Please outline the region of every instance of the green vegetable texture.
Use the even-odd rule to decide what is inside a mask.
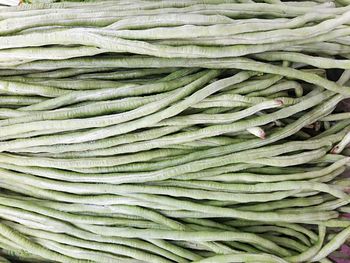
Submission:
[[[300,1],[266,0],[48,0],[0,1],[0,262],[125,263],[227,263],[231,262],[256,263],[348,262],[350,238],[350,155],[350,0],[304,0]]]

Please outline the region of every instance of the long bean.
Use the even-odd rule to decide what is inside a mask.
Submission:
[[[190,153],[184,156],[171,160],[167,160],[159,162],[152,166],[146,163],[136,164],[129,171],[137,170],[146,171],[164,168],[189,162],[208,157],[219,156],[229,153],[236,152],[238,147],[242,146],[245,148],[240,148],[240,150],[249,149],[248,144],[249,141],[245,141],[245,144],[240,142],[231,144],[225,146],[219,147],[212,149],[200,151],[194,153]],[[301,141],[299,142],[295,142],[279,146],[281,147],[288,146],[290,151],[292,151],[294,147],[301,147],[297,149],[317,149],[317,147],[330,146],[330,142],[334,142],[339,141],[342,136],[343,132],[336,136],[328,137],[328,141],[325,140],[321,141],[320,140],[310,141],[310,144]],[[254,140],[250,141],[256,148],[260,145],[264,146],[267,139],[263,141],[259,140],[258,141]],[[116,172],[121,171],[127,167],[122,166],[111,169]],[[95,154],[101,152],[109,152],[116,153],[112,147],[111,151],[107,150],[95,151],[94,150]],[[245,152],[252,155],[257,153],[252,150]],[[275,147],[270,149],[276,149],[280,147],[275,146]],[[318,154],[322,155],[324,153],[315,153],[316,155]],[[257,145],[253,143],[259,142],[260,143]],[[236,161],[243,161],[240,159]],[[255,154],[256,158],[259,157]],[[313,158],[311,155],[311,159]],[[260,150],[264,151],[263,149]]]
[[[220,263],[237,262],[268,262],[279,263],[283,263],[288,262],[279,257],[274,256],[266,254],[258,254],[240,253],[242,254],[217,255],[219,256],[210,257],[196,262],[201,263],[205,263],[216,262]]]
[[[19,225],[15,225],[15,228],[23,233],[32,235],[36,237],[42,238],[55,241],[64,244],[76,246],[83,247],[99,251],[103,251],[126,256],[129,256],[136,259],[142,260],[146,260],[150,262],[171,262],[158,256],[143,252],[141,250],[131,249],[126,246],[113,244],[113,245],[109,244],[87,241],[69,236],[69,235],[54,233],[49,233],[45,231],[39,230],[30,229]],[[112,260],[116,260],[119,258],[115,258]],[[123,260],[121,257],[119,260]]]
[[[99,100],[122,97],[140,95],[149,94],[157,92],[168,91],[182,86],[190,83],[203,75],[203,73],[199,73],[192,76],[184,77],[181,81],[175,80],[170,83],[165,82],[163,83],[156,83],[147,85],[136,86],[132,84],[126,84],[116,89],[115,88],[104,90],[81,91],[78,91],[67,94],[52,100],[50,100],[42,104],[34,105],[21,109],[26,110],[36,110],[53,109],[58,107],[75,103],[88,100],[95,100],[97,95],[99,96]]]
[[[12,238],[12,240],[19,243],[19,244],[27,250],[32,253],[43,257],[47,257],[58,260],[66,260],[70,262],[88,262],[84,260],[75,259],[63,255],[45,248],[36,243],[33,242],[29,240],[21,234],[15,231],[9,227],[0,222],[0,226],[2,234]]]
[[[287,199],[276,201],[268,202],[260,204],[248,205],[244,205],[239,207],[240,210],[255,211],[261,211],[274,210],[286,207],[306,207],[319,204],[325,200],[320,196],[314,196],[316,197],[300,198],[295,198]]]
[[[171,143],[173,144],[182,142],[191,141],[193,140],[194,135],[196,135],[197,139],[218,135],[229,132],[239,131],[245,128],[254,127],[271,122],[273,120],[289,116],[302,110],[301,107],[308,108],[326,98],[331,94],[322,94],[311,98],[297,104],[280,110],[270,115],[260,116],[255,119],[255,123],[250,120],[237,122],[229,125],[222,125],[217,127],[213,126],[199,130],[200,131],[186,132],[182,137],[182,134],[173,136]],[[49,140],[52,145],[55,141],[57,144],[63,142],[63,137],[70,141],[67,142],[73,143],[72,135],[69,136],[65,135],[49,136],[45,138],[33,138],[27,141],[27,146],[43,145],[42,141]],[[107,131],[114,134],[112,127],[107,127],[109,128],[99,129],[105,133],[102,135],[97,134],[90,131],[77,133],[76,136],[79,141],[82,141],[82,134],[86,134],[85,136],[87,140],[97,139],[101,137],[105,138],[108,137]],[[15,142],[4,142],[0,144],[0,149],[4,150],[15,148],[10,144],[19,145],[22,149],[24,145],[24,140],[18,140]],[[343,98],[338,96],[326,103],[336,103]],[[151,115],[144,120],[148,123],[155,118]],[[128,126],[123,128],[128,130],[133,129],[129,124]],[[319,109],[323,112],[328,108],[323,106],[323,109]],[[136,120],[135,122],[136,126],[140,121]],[[169,144],[169,139],[164,142]],[[90,134],[94,134],[92,139]],[[159,147],[159,142],[157,142],[157,146]],[[122,131],[118,131],[119,135]],[[161,112],[156,115],[159,115],[163,112]]]
[[[67,168],[69,164],[72,167],[87,167],[88,165],[93,168],[97,164],[104,166],[112,166],[118,164],[134,162],[130,157],[130,156],[134,156],[134,161],[147,160],[160,156],[166,153],[170,155],[175,153],[182,152],[182,150],[154,150],[153,156],[150,155],[146,156],[141,152],[129,156],[111,157],[109,159],[101,158],[90,159],[89,163],[86,161],[67,159],[37,158],[23,157],[7,154],[1,154],[1,162],[5,163],[16,164],[22,166],[28,165],[59,167],[63,164]],[[193,172],[202,170],[211,167],[215,167],[215,163],[220,162],[220,165],[229,164],[233,162],[237,162],[247,161],[264,156],[268,153],[273,156],[288,152],[295,150],[306,149],[316,149],[320,147],[329,145],[331,142],[319,140],[308,144],[301,142],[297,143],[293,142],[280,145],[264,147],[258,150],[246,150],[247,155],[241,155],[241,153],[233,153],[225,156],[205,159],[205,161],[199,161],[193,162],[188,165],[184,164],[180,173],[189,172]],[[170,170],[175,174],[179,174],[178,169],[170,168],[162,172],[168,174],[166,178],[170,178]],[[148,173],[150,175],[154,174],[160,176],[159,178],[163,177],[160,172]],[[318,151],[314,153],[324,155],[324,153]],[[147,173],[143,175],[147,178]],[[121,174],[119,178],[124,178]],[[197,164],[198,168],[193,165]]]
[[[118,37],[128,39],[174,39],[179,38],[183,39],[190,38],[195,38],[215,36],[232,36],[237,34],[253,32],[264,31],[286,28],[297,28],[310,21],[315,21],[315,19],[322,19],[330,15],[323,16],[319,14],[307,14],[278,24],[275,19],[272,21],[267,20],[248,23],[243,24],[239,20],[229,24],[212,25],[204,27],[205,26],[194,26],[190,25],[178,27],[166,28],[158,28],[143,30],[136,29],[132,30],[119,30],[112,34]],[[114,28],[114,25],[112,25],[106,28]]]
[[[124,246],[118,246],[119,244],[129,246],[133,248],[136,252],[141,247],[145,250],[149,250],[150,252],[164,256],[173,260],[178,260],[179,258],[163,249],[141,240],[136,240],[124,238],[116,237],[106,237],[98,235],[93,234],[73,227],[67,224],[63,224],[57,225],[57,223],[55,228],[41,227],[43,230],[55,233],[66,233],[74,236],[79,238],[83,240],[90,240],[96,242],[110,243],[109,247],[113,247],[113,244],[117,244],[116,249],[120,250]],[[31,228],[36,228],[36,223],[28,220],[20,220],[16,219],[13,221],[17,221],[22,224],[27,225]],[[182,254],[186,257],[195,259],[199,257],[197,257],[186,251],[182,249]],[[55,221],[46,217],[42,218],[51,224]],[[17,224],[15,225],[12,223],[10,224],[16,228],[18,228]]]
[[[255,57],[269,61],[280,60],[286,60],[294,62],[301,62],[320,68],[336,68],[349,69],[350,65],[349,61],[345,60],[338,60],[327,58],[319,57],[315,57],[303,54],[292,52],[264,52],[266,53],[254,55]]]
[[[214,61],[207,59],[178,59],[158,58],[157,61],[147,58],[136,58],[112,58],[100,60],[96,59],[73,59],[62,62],[62,66],[67,67],[92,67],[99,66],[110,67],[143,68],[148,67],[152,68],[157,67],[179,67],[183,66],[188,67],[219,68],[239,68],[239,69],[255,71],[274,74],[302,80],[340,93],[349,94],[349,92],[341,88],[336,84],[314,74],[290,68],[277,66],[264,63],[245,58],[229,58],[217,59]],[[58,62],[53,63],[49,61],[41,61],[39,62],[32,62],[16,68],[21,69],[48,69],[52,68],[55,69],[59,66]]]
[[[245,242],[256,244],[260,241],[262,246],[270,250],[274,251],[278,254],[286,255],[290,254],[286,250],[282,248],[277,246],[272,242],[263,239],[256,235],[249,233],[240,233],[220,231],[219,230],[217,234],[213,231],[207,232],[200,231],[186,232],[159,230],[150,231],[127,228],[127,229],[90,226],[85,225],[81,227],[93,232],[101,232],[108,236],[113,236],[116,232],[118,236],[135,237],[146,236],[150,237],[154,237],[157,239],[161,238],[173,240],[183,240],[200,241],[223,240],[239,240]]]
[[[116,194],[122,194],[145,193],[152,194],[156,193],[166,195],[187,197],[195,199],[200,199],[205,198],[215,200],[217,195],[217,200],[241,202],[245,203],[248,202],[258,202],[263,198],[266,200],[278,200],[292,195],[300,191],[284,191],[273,193],[230,194],[230,193],[201,190],[193,190],[190,192],[183,188],[177,187],[169,187],[165,189],[161,187],[151,186],[143,187],[139,185],[128,185],[114,186],[105,184],[97,188],[94,184],[84,184],[84,189],[77,189],[72,183],[63,183],[59,186],[54,181],[47,179],[41,179],[42,183],[40,188],[52,190],[54,189],[69,193],[76,192],[83,194],[101,194],[105,193]],[[25,180],[28,185],[34,186],[38,180],[34,177],[27,174],[24,178],[19,174],[7,171],[8,172],[2,171],[1,178],[9,178],[8,176],[13,176],[12,180],[18,181],[19,180]],[[344,196],[339,193],[342,197]]]
[[[0,236],[0,261],[47,262],[121,262],[130,263],[153,262],[161,263],[180,262],[316,262],[327,263],[341,256],[341,247],[349,238],[349,185],[348,181],[350,124],[348,112],[350,59],[350,7],[347,0],[306,0],[300,1],[266,0],[137,0],[133,2],[126,0],[25,0],[14,7],[0,0]]]
[[[25,84],[18,82],[13,82],[1,81],[0,84],[0,92],[7,94],[28,95],[36,95],[46,97],[56,97],[64,94],[68,92],[67,91],[52,87],[47,87],[39,85],[35,85]]]
[[[109,262],[112,260],[121,260],[125,262],[133,262],[137,263],[141,262],[136,259],[130,259],[123,257],[110,255],[106,253],[88,250],[89,249],[84,249],[70,245],[66,245],[56,242],[45,239],[43,239],[38,241],[38,243],[45,247],[46,247],[54,251],[56,251],[64,255],[68,255],[76,258],[80,258],[85,259],[89,261],[95,261],[99,260],[101,262]]]
[[[154,102],[165,97],[173,94],[173,92],[148,96],[138,97],[140,96],[129,98],[96,102],[92,102],[86,105],[79,106],[71,108],[65,108],[57,110],[43,111],[27,111],[19,110],[10,112],[21,116],[21,118],[11,118],[0,122],[1,126],[38,121],[47,120],[56,120],[64,119],[68,116],[72,118],[82,118],[91,116],[95,116],[101,114],[105,114],[131,110],[145,105],[146,104]]]
[[[6,107],[10,106],[14,106],[15,107],[31,105],[36,103],[40,103],[46,100],[45,99],[45,98],[38,96],[26,96],[12,95],[6,96],[1,96],[0,98],[0,102],[2,106],[6,106]]]
[[[52,129],[58,129],[55,127],[61,127],[62,131],[69,130],[88,128],[97,127],[103,127],[113,125],[124,122],[128,121],[150,114],[167,106],[175,101],[180,99],[184,96],[188,95],[192,91],[207,82],[207,81],[218,73],[214,71],[207,74],[196,80],[196,81],[171,95],[160,100],[149,104],[144,105],[131,111],[117,114],[97,117],[89,119],[88,118],[80,119],[60,120],[52,122],[50,121],[44,121],[35,123],[27,123],[23,125],[20,124],[12,126],[6,126],[6,132],[1,133],[5,136],[8,135],[12,135],[10,132],[12,127],[15,134],[16,134],[16,130],[20,130],[21,133],[31,131],[38,129],[45,129],[45,127],[49,127]]]
[[[209,179],[214,181],[233,182],[274,182],[290,180],[302,180],[314,178],[318,178],[333,172],[338,175],[342,173],[345,170],[342,168],[340,168],[349,162],[349,160],[343,159],[323,169],[316,171],[310,171],[310,172],[281,175],[266,175],[262,174],[242,173],[238,173],[232,174],[228,173],[211,177],[202,177],[198,180],[207,180]]]
[[[328,243],[313,257],[311,261],[314,262],[318,260],[322,259],[326,257],[332,252],[336,250],[341,244],[345,242],[345,240],[349,237],[350,233],[350,227],[348,227],[340,232]]]

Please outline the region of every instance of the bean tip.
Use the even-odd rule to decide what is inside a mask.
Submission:
[[[262,139],[266,139],[266,133],[263,131],[261,131],[258,135],[258,137]]]
[[[338,154],[339,152],[339,146],[337,145],[335,146],[331,149],[330,153],[334,154]]]
[[[283,100],[279,99],[277,99],[276,101],[275,99],[277,106],[283,106],[284,104]]]

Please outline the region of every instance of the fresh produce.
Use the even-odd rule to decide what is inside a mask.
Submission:
[[[295,262],[349,262],[350,214],[350,183],[347,170],[350,163],[350,106],[350,1],[317,0],[312,1],[194,0],[155,0],[75,1],[33,0],[29,1],[0,1],[0,77],[0,262],[80,262],[117,263],[254,262],[278,263]]]

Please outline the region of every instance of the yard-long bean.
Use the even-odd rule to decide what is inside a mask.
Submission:
[[[328,263],[344,255],[342,245],[350,239],[348,170],[349,166],[350,116],[348,112],[350,64],[350,6],[347,0],[304,0],[300,1],[268,0],[137,0],[132,2],[127,0],[40,0],[0,1],[0,261],[47,262],[165,263],[212,262],[315,262]]]

